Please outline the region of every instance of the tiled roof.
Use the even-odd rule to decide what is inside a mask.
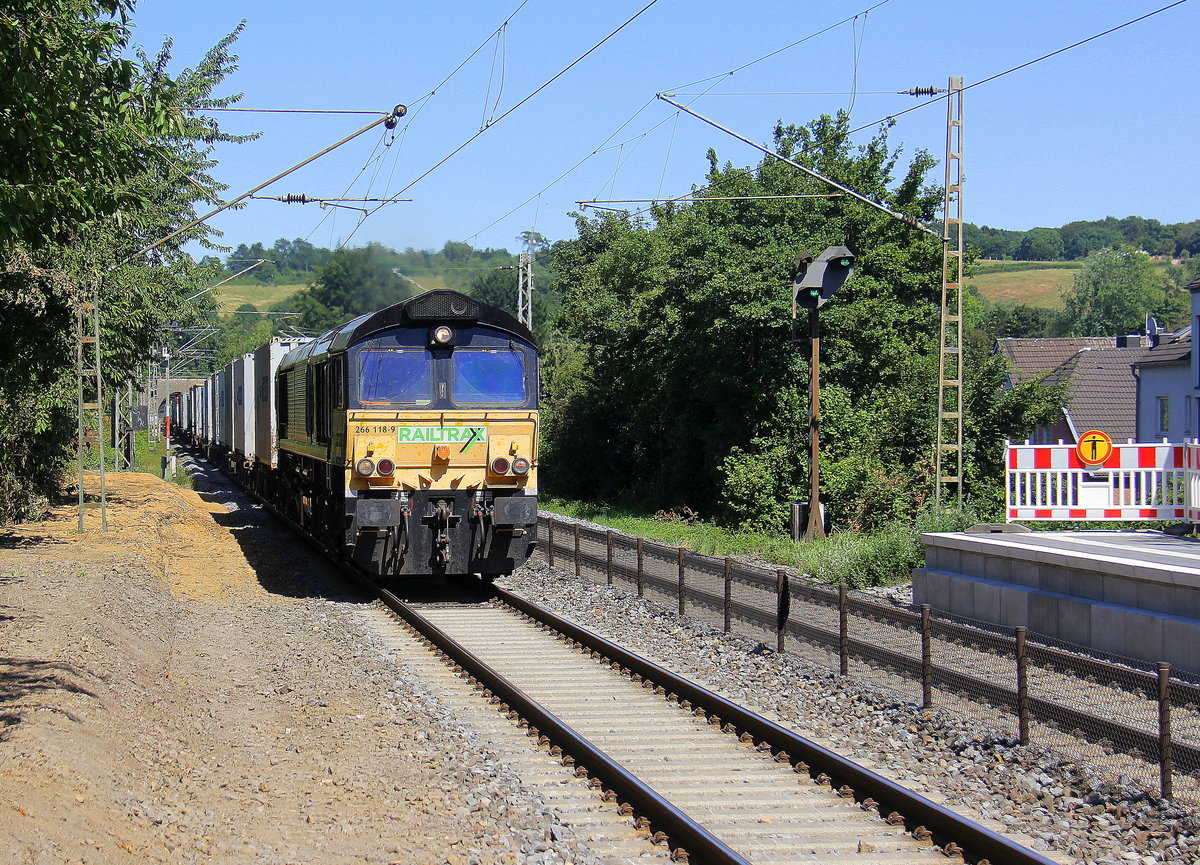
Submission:
[[[1009,363],[1011,384],[1016,385],[1055,369],[1084,349],[1116,349],[1117,337],[1070,337],[1066,338],[1002,338],[997,340],[997,349]]]
[[[1142,347],[1099,350],[1079,351],[1053,371],[1044,382],[1049,385],[1070,381],[1070,388],[1066,410],[1077,434],[1092,429],[1099,429],[1109,434],[1113,440],[1119,441],[1136,437],[1136,382],[1130,366],[1147,352]]]
[[[1190,361],[1192,345],[1191,328],[1189,327],[1176,333],[1167,335],[1155,346],[1144,351],[1138,360],[1137,365],[1181,363]]]

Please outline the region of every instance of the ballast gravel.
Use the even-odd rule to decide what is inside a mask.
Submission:
[[[239,863],[414,863],[418,865],[595,865],[600,861],[558,818],[536,788],[511,770],[471,720],[448,708],[430,685],[392,656],[370,624],[367,604],[221,477],[202,472],[200,496],[143,475],[109,475],[111,532],[76,534],[71,507],[59,507],[43,522],[0,530],[0,807],[0,861],[7,863]],[[871,760],[897,780],[941,795],[954,807],[1026,835],[1055,859],[1100,865],[1200,862],[1200,819],[1042,748],[1027,747],[949,711],[924,711],[871,683],[835,674],[613,589],[535,561],[501,583],[587,627],[849,755]]]
[[[870,760],[887,776],[1000,830],[1025,836],[1025,843],[1060,861],[1104,865],[1200,863],[1200,814],[1146,794],[1126,779],[1106,780],[1085,764],[1038,746],[1022,746],[1012,737],[945,709],[925,710],[872,683],[838,674],[744,637],[724,634],[706,621],[685,617],[615,586],[604,585],[549,566],[539,557],[500,584],[619,644],[850,757]],[[888,600],[904,604],[904,590],[889,590]]]

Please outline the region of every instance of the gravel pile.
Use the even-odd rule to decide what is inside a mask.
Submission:
[[[979,722],[944,710],[925,710],[874,684],[853,677],[843,678],[786,653],[781,655],[754,640],[722,633],[707,622],[678,615],[616,587],[597,584],[546,564],[540,557],[501,584],[660,664],[811,738],[817,739],[852,757],[873,761],[885,774],[919,792],[937,791],[951,807],[1033,838],[1033,848],[1090,865],[1200,862],[1200,815],[1146,794],[1129,779],[1107,781],[1089,767],[1037,746],[1024,746]],[[903,592],[892,591],[886,599],[903,604]]]

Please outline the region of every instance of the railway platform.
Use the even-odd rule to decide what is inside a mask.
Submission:
[[[914,601],[955,615],[1006,626],[1023,626],[1037,633],[1100,651],[1152,663],[1164,660],[1177,669],[1200,674],[1200,541],[1153,531],[1002,531],[923,534],[927,565],[913,572]]]

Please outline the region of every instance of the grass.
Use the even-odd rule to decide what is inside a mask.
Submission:
[[[1072,287],[1074,275],[1079,269],[1075,263],[1062,262],[1044,263],[1021,262],[1004,264],[1032,264],[1037,266],[1016,270],[1005,269],[987,272],[977,268],[976,274],[968,279],[967,283],[976,287],[981,297],[993,303],[1022,304],[1035,307],[1054,309],[1063,309],[1062,293]]]
[[[148,431],[138,431],[134,433],[135,439],[135,459],[133,471],[162,477],[162,459],[164,451],[164,443],[160,435],[157,441],[150,443]],[[175,474],[170,480],[180,486],[190,489],[194,488],[193,478],[183,470],[181,463],[177,458]]]
[[[302,284],[284,285],[238,285],[228,284],[216,290],[223,315],[231,315],[233,311],[245,304],[251,304],[256,310],[265,311],[288,298],[306,286]]]
[[[894,523],[872,534],[838,533],[824,539],[794,543],[788,534],[737,531],[705,522],[688,523],[667,520],[619,507],[608,507],[544,496],[540,502],[545,509],[576,518],[589,520],[625,533],[672,546],[681,546],[703,554],[717,556],[745,556],[771,564],[794,568],[828,583],[855,587],[903,583],[910,580],[912,569],[924,565],[924,551],[919,537],[922,532],[961,530],[979,521],[974,513],[922,514],[912,523]]]
[[[1072,288],[1074,276],[1083,265],[1083,261],[1056,261],[1052,262],[981,260],[974,267],[974,274],[965,281],[975,287],[983,298],[992,303],[1020,304],[1049,309],[1064,309],[1062,293]],[[1168,262],[1156,261],[1156,266],[1165,273],[1171,266]]]

